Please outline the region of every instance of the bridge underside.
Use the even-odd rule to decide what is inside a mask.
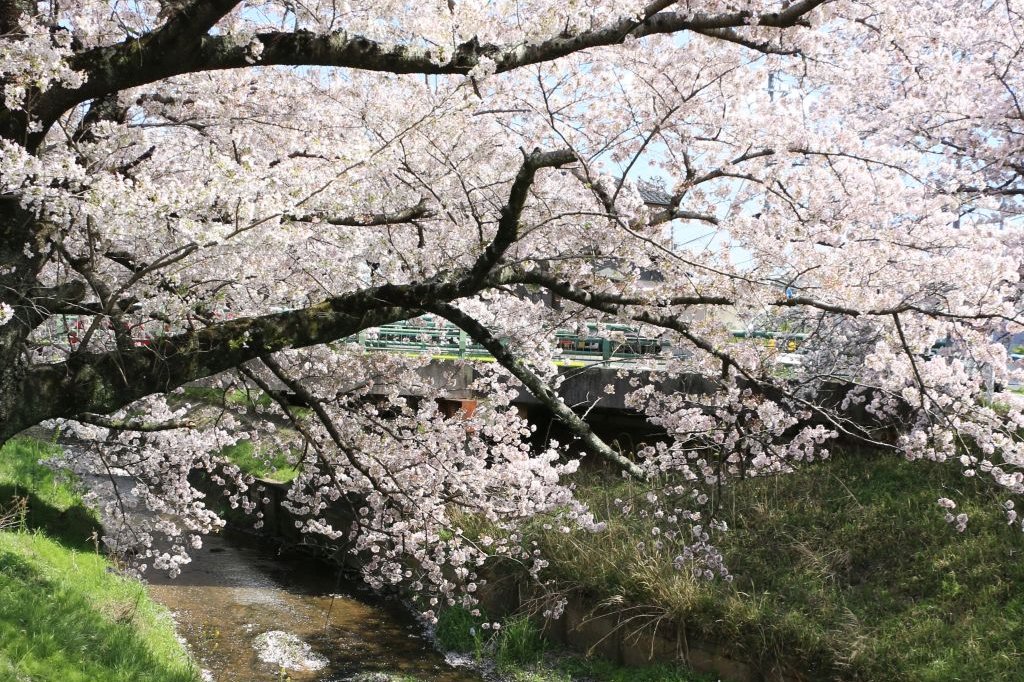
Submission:
[[[563,378],[557,392],[564,402],[585,418],[597,435],[627,451],[633,451],[635,445],[668,438],[665,431],[647,421],[643,415],[626,406],[625,397],[642,385],[653,384],[658,391],[666,393],[707,394],[715,390],[714,384],[702,375],[694,374],[671,377],[652,369],[613,367],[596,364],[586,367],[559,367],[559,375]],[[487,401],[488,396],[475,390],[472,385],[481,375],[473,364],[441,360],[434,360],[419,370],[420,375],[432,386],[442,392],[441,409],[451,417],[461,412],[472,414],[479,403]],[[897,424],[881,424],[857,403],[842,411],[837,408],[853,385],[834,383],[817,396],[821,405],[840,412],[855,424],[874,431],[877,437],[888,440],[894,437]],[[513,403],[530,422],[538,427],[538,440],[541,444],[550,436],[564,443],[574,440],[558,423],[548,409],[527,390],[521,387]],[[829,426],[824,420],[812,418],[805,426],[820,423]],[[371,392],[381,395],[385,392],[382,387]]]

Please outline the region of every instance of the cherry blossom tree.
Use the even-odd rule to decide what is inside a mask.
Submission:
[[[250,481],[216,454],[239,438],[295,453],[300,471],[288,502],[308,532],[351,538],[373,584],[407,582],[439,599],[476,586],[476,565],[499,552],[544,567],[516,530],[522,519],[548,513],[567,526],[600,527],[573,497],[569,478],[581,450],[634,477],[665,482],[648,496],[683,569],[705,576],[728,573],[713,545],[715,490],[737,477],[776,474],[828,455],[829,440],[842,436],[913,459],[960,460],[966,475],[986,475],[1011,496],[1024,491],[1023,413],[1001,337],[1020,332],[1021,198],[1024,193],[1024,40],[1020,2],[798,0],[425,2],[2,0],[0,9],[0,442],[40,423],[55,423],[92,446],[74,449],[68,464],[131,474],[141,503],[163,514],[134,534],[144,547],[159,533],[176,539],[170,551],[149,549],[147,558],[172,572],[219,519],[187,477],[198,468],[224,484],[231,505],[251,505]],[[667,347],[627,402],[668,435],[659,444],[626,454],[603,442],[558,394],[556,330],[612,322],[629,324]],[[447,419],[437,408],[446,387],[417,372],[431,358],[371,353],[348,341],[354,334],[427,314],[449,321],[488,349],[497,362],[477,368],[477,390],[488,399],[472,414]],[[729,328],[754,319],[799,319],[807,334],[798,370],[782,371],[762,341],[733,339]],[[519,390],[530,392],[567,426],[579,444],[531,445],[531,427],[512,406]],[[250,406],[199,407],[188,386],[198,381],[259,396]],[[334,528],[323,511],[342,497],[360,500],[353,528]],[[459,513],[490,520],[497,535],[470,541],[459,531]],[[703,376],[694,392],[661,390],[674,378]],[[664,200],[644,201],[652,182]]]

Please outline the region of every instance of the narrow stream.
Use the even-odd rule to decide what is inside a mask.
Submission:
[[[316,560],[277,556],[254,539],[236,534],[206,537],[203,549],[195,552],[192,561],[175,580],[152,574],[149,594],[172,611],[193,656],[215,682],[324,681],[387,679],[386,675],[370,676],[365,673],[403,675],[416,680],[446,682],[479,682],[480,676],[468,670],[454,668],[423,639],[420,627],[398,603],[374,597],[350,582],[338,582],[337,570]],[[309,659],[324,667],[314,670],[283,669],[280,665],[261,660],[254,645],[265,632],[282,632],[297,636],[311,647]]]
[[[202,549],[189,551],[192,559],[173,580],[157,570],[148,575],[150,595],[173,613],[179,632],[208,681],[219,682],[343,682],[385,682],[396,679],[406,682],[481,682],[481,676],[470,669],[452,667],[424,638],[422,628],[399,602],[377,597],[360,583],[341,579],[337,568],[318,560],[291,555],[280,556],[260,540],[239,532],[205,536]],[[134,484],[128,477],[85,474],[82,481],[103,500],[113,497],[115,485],[121,497],[132,496]],[[275,642],[268,646],[260,643],[268,634]]]

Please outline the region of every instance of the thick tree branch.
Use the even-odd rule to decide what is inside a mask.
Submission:
[[[416,219],[432,217],[433,213],[429,208],[428,200],[424,197],[416,205],[399,211],[362,214],[355,214],[347,216],[329,216],[317,213],[298,215],[286,215],[284,219],[296,222],[313,222],[337,226],[381,226],[408,223]]]
[[[546,152],[537,150],[527,155],[511,187],[508,203],[502,209],[495,237],[467,273],[457,278],[439,276],[414,284],[381,286],[341,295],[307,308],[213,324],[202,329],[165,337],[150,347],[123,347],[108,353],[76,353],[64,363],[34,367],[20,380],[19,394],[32,397],[14,406],[6,422],[0,426],[0,441],[42,420],[86,412],[108,413],[151,393],[168,391],[196,379],[216,374],[276,351],[326,343],[350,336],[364,329],[415,316],[425,304],[451,301],[474,294],[486,286],[491,270],[518,236],[519,221],[537,169],[565,164],[576,158],[569,150]],[[154,263],[139,272],[154,269]]]
[[[140,84],[153,81],[142,74],[153,74],[159,80],[175,74],[174,62],[180,62],[183,68],[176,70],[178,74],[194,71],[196,49],[212,27],[238,4],[238,0],[194,0],[175,12],[162,27],[141,37],[113,45],[94,48],[80,53],[69,60],[71,69],[83,72],[87,80],[76,89],[57,84],[35,98],[32,114],[44,123],[42,129],[30,134],[25,129],[27,118],[20,116],[0,116],[0,136],[19,141],[34,150],[40,145],[48,129],[64,111],[89,100],[105,98],[129,87],[134,79]]]
[[[165,392],[199,378],[216,374],[271,352],[326,343],[347,337],[364,329],[419,315],[416,304],[427,301],[450,300],[474,293],[462,280],[452,283],[433,280],[415,285],[389,285],[349,293],[306,308],[261,316],[227,321],[160,339],[153,345],[100,353],[75,354],[65,362],[32,367],[20,378],[18,392],[24,398],[12,407],[7,419],[0,426],[0,442],[41,420],[72,416],[84,412],[109,413],[154,392]]]
[[[453,306],[445,304],[435,304],[423,308],[445,318],[462,329],[491,353],[497,362],[510,372],[540,401],[579,438],[589,452],[613,464],[638,479],[646,478],[643,471],[638,465],[614,450],[596,435],[581,417],[565,404],[559,396],[538,376],[510,351],[485,327],[470,316]]]
[[[254,65],[330,66],[396,73],[467,74],[485,58],[494,61],[498,73],[553,60],[587,49],[618,44],[628,39],[690,30],[761,49],[756,41],[748,41],[735,31],[751,26],[786,28],[805,23],[807,14],[830,0],[804,0],[791,4],[784,11],[756,14],[746,10],[710,15],[662,11],[674,3],[661,1],[651,3],[640,17],[623,19],[606,26],[572,35],[560,35],[535,43],[512,45],[480,44],[475,38],[458,46],[447,60],[431,49],[402,44],[390,46],[360,35],[341,31],[325,35],[306,32],[266,32],[255,35],[261,51],[253,51],[254,43],[243,44],[231,35],[206,35],[207,30],[237,3],[232,0],[199,1],[175,15],[161,28],[140,38],[87,50],[72,58],[70,66],[86,75],[85,83],[75,89],[58,86],[40,95],[35,113],[43,122],[43,131],[30,136],[30,146],[37,146],[46,130],[63,112],[85,101],[185,73],[250,67]],[[15,131],[3,131],[8,137]]]
[[[507,203],[502,209],[494,238],[477,260],[470,272],[468,281],[479,284],[484,280],[519,235],[519,222],[537,170],[547,167],[555,167],[570,163],[577,159],[573,151],[566,149],[547,152],[536,150],[527,154],[512,185]]]

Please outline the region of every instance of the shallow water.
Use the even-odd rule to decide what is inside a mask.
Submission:
[[[194,657],[216,682],[309,681],[345,680],[361,672],[401,673],[425,681],[452,682],[478,682],[481,678],[470,670],[452,668],[423,638],[421,629],[400,605],[360,590],[357,585],[340,579],[337,569],[315,560],[278,556],[249,537],[232,535],[206,537],[203,549],[194,552],[192,563],[184,567],[180,576],[172,580],[158,575],[150,576],[150,594],[174,613],[178,628]],[[260,660],[252,642],[266,631],[282,631],[298,635],[329,663],[318,671],[286,670]]]
[[[174,580],[156,570],[147,574],[149,594],[173,612],[179,634],[184,638],[192,656],[214,682],[340,682],[362,673],[392,673],[424,682],[481,682],[482,677],[470,669],[452,667],[423,636],[422,628],[399,602],[377,597],[360,582],[343,578],[337,568],[316,559],[276,553],[264,542],[247,534],[229,532],[205,537],[201,550],[190,550],[191,561]],[[266,632],[282,632],[299,637],[328,663],[318,670],[282,670],[280,666],[260,660],[254,642]],[[135,485],[128,477],[85,474],[82,481],[101,501],[113,499],[115,486],[120,497],[129,497]]]

